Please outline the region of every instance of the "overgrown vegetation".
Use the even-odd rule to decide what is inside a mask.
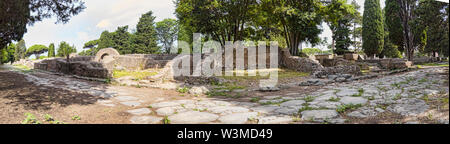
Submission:
[[[339,107],[335,110],[340,113],[344,113],[349,110],[356,110],[356,109],[361,107],[364,105],[360,104],[347,104],[343,105],[337,106]]]
[[[145,77],[153,76],[158,74],[157,72],[145,71],[134,71],[118,70],[114,70],[113,73],[113,78],[117,79],[118,78],[129,76],[130,76],[135,80],[141,80],[147,78]]]

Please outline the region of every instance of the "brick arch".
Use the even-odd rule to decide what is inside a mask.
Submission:
[[[116,56],[120,56],[120,53],[116,50],[113,48],[104,48],[106,49],[102,49],[97,52],[95,59],[96,62],[102,62],[103,58],[105,58],[107,56],[112,57]]]

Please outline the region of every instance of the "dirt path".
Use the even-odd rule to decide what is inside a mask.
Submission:
[[[31,113],[41,122],[46,123],[43,117],[47,114],[52,116],[55,120],[73,124],[94,124],[98,123],[103,124],[126,124],[130,122],[131,115],[125,111],[130,109],[129,106],[117,104],[109,105],[104,103],[109,101],[113,102],[117,101],[105,93],[114,90],[120,90],[126,92],[130,92],[130,95],[138,95],[142,97],[146,97],[147,101],[155,100],[163,95],[176,95],[176,93],[157,89],[141,89],[125,87],[108,86],[102,83],[88,81],[36,72],[23,73],[10,71],[12,67],[2,66],[0,69],[0,123],[7,124],[19,124],[26,118],[25,113]],[[139,107],[147,107],[145,100]],[[72,120],[73,116],[82,118],[79,120]],[[110,95],[115,95],[112,91]]]

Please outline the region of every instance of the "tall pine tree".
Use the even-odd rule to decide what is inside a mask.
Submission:
[[[366,0],[364,5],[363,24],[362,34],[363,44],[363,49],[367,56],[372,57],[381,53],[383,49],[384,45],[384,30],[382,13],[379,0]]]
[[[55,47],[54,43],[51,43],[49,46],[48,56],[49,58],[54,57],[55,57]]]
[[[150,11],[142,15],[136,27],[137,31],[133,39],[134,43],[134,50],[131,52],[135,53],[150,54],[159,52],[159,48],[157,45],[157,33],[155,27],[155,21],[154,23],[155,18],[152,11]]]
[[[397,46],[399,51],[403,52],[404,50],[404,42],[403,31],[402,22],[400,16],[400,8],[398,2],[395,0],[386,0],[385,3],[385,14],[384,12],[386,30],[388,31],[389,35],[386,35],[392,44]]]

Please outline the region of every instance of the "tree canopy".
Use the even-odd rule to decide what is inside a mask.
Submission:
[[[366,0],[364,4],[363,25],[362,33],[363,43],[363,49],[366,54],[370,57],[372,57],[381,53],[383,49],[384,43],[384,30],[382,12],[380,5],[380,1],[378,0]]]
[[[76,53],[77,50],[76,50],[75,46],[71,46],[66,42],[64,41],[60,43],[58,47],[59,47],[57,51],[57,56],[60,57],[66,57],[67,59],[68,62],[69,60],[69,58],[70,54],[75,53]]]
[[[54,43],[51,43],[49,46],[48,56],[49,58],[54,57],[55,57],[55,47]]]
[[[26,47],[25,42],[23,39],[21,40],[17,43],[14,56],[16,61],[22,59],[26,58],[25,57],[26,51]]]
[[[13,40],[17,41],[21,40],[23,36],[27,31],[26,25],[33,25],[34,23],[53,16],[56,16],[56,23],[67,23],[71,17],[71,16],[76,15],[81,12],[85,9],[84,2],[77,0],[2,0],[0,3],[0,49],[2,49]]]
[[[27,49],[26,53],[26,57],[30,57],[31,55],[35,55],[36,59],[39,59],[41,54],[46,53],[44,52],[48,52],[48,50],[49,50],[47,46],[38,44],[36,45],[34,45]]]
[[[170,53],[170,49],[173,44],[178,38],[178,33],[179,29],[177,20],[173,19],[163,19],[165,20],[156,23],[156,30],[159,41],[162,43],[164,50],[162,50],[166,53]]]

